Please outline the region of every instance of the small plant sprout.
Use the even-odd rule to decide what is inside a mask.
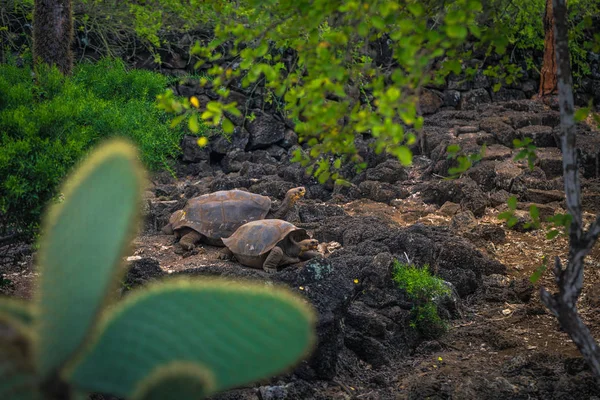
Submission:
[[[424,336],[433,338],[438,336],[446,330],[446,325],[439,316],[435,300],[440,297],[450,294],[450,289],[442,279],[432,276],[428,269],[427,265],[420,268],[414,265],[402,263],[396,260],[394,264],[393,278],[400,288],[405,291],[410,300],[414,302],[412,313],[411,327],[420,331]]]

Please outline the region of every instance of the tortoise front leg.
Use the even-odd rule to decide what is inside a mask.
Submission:
[[[203,237],[203,235],[198,232],[194,230],[191,230],[191,231],[182,236],[182,237],[179,243],[182,247],[183,248],[188,251],[193,249],[196,243],[200,242]]]
[[[321,256],[321,255],[322,254],[315,250],[309,250],[311,251],[306,251],[302,252],[299,256],[300,260],[305,261]]]
[[[220,250],[218,257],[219,259],[224,260],[232,260],[234,257],[234,255],[230,249],[226,247],[224,247],[224,248]]]
[[[263,269],[268,273],[273,273],[277,272],[277,267],[281,265],[293,264],[300,262],[300,259],[296,257],[291,257],[284,253],[284,251],[279,247],[273,248],[263,264]]]
[[[174,229],[173,231],[172,225],[173,224],[169,223],[168,224],[164,226],[161,230],[163,234],[168,235],[173,235],[174,233]]]

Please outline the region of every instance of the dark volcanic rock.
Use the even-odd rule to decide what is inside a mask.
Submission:
[[[521,100],[526,98],[525,94],[522,90],[506,88],[502,86],[497,92],[491,91],[491,97],[492,101],[497,102],[501,102],[513,100]]]
[[[531,125],[519,129],[518,132],[521,138],[529,138],[533,140],[533,144],[538,147],[557,147],[557,142],[553,132],[553,128],[548,126],[538,125]]]
[[[145,215],[145,226],[147,230],[156,232],[159,231],[167,224],[172,213],[184,207],[186,199],[163,201],[159,201],[151,199],[148,202],[147,212]]]
[[[536,163],[545,173],[547,177],[551,179],[562,176],[562,153],[560,149],[556,148],[536,148],[536,154],[537,158]]]
[[[460,110],[467,110],[476,109],[479,105],[492,102],[490,96],[486,89],[480,88],[479,89],[475,89],[465,93],[463,93],[460,104]]]
[[[149,283],[153,281],[159,280],[165,276],[165,272],[161,269],[158,260],[148,257],[132,261],[129,263],[127,273],[122,282],[122,286],[121,286],[123,293],[125,293],[136,287]]]
[[[466,240],[451,233],[445,228],[428,227],[418,224],[402,229],[390,227],[380,219],[368,217],[332,217],[327,219],[314,231],[314,237],[321,241],[336,241],[342,244],[346,252],[352,251],[348,246],[368,245],[374,247],[375,243],[380,243],[373,252],[378,253],[383,251],[388,252],[398,258],[408,257],[410,261],[417,265],[430,265],[432,271],[439,271],[440,275],[453,284],[461,296],[471,293],[478,287],[478,282],[482,275],[494,273],[505,273],[505,266],[484,256]],[[336,251],[331,255],[331,259],[345,256],[343,251]],[[362,262],[354,258],[351,265],[360,266]],[[372,261],[364,260],[370,265]]]
[[[215,191],[228,190],[246,188],[250,188],[251,182],[249,178],[245,176],[239,176],[239,174],[230,174],[225,176],[216,177],[213,181],[210,186],[210,190],[214,192]]]
[[[328,217],[337,216],[341,216],[346,215],[342,207],[328,204],[324,203],[320,204],[316,203],[308,203],[304,202],[298,205],[298,211],[300,218],[301,222],[305,223],[318,222]]]
[[[448,201],[460,204],[462,209],[472,211],[477,217],[481,217],[489,203],[489,199],[485,194],[473,180],[467,177],[454,180],[442,180],[429,182],[419,185],[417,189],[421,192],[421,197],[425,203],[441,205]]]
[[[189,135],[185,135],[182,140],[180,145],[182,150],[182,159],[184,162],[197,163],[203,161],[210,161],[210,153],[208,147],[200,147],[197,142],[198,137]]]
[[[512,148],[513,144],[513,140],[517,137],[515,130],[506,122],[510,122],[507,119],[499,117],[489,117],[487,118],[483,118],[480,122],[480,128],[485,131],[494,135],[498,141],[502,144],[507,147]]]
[[[242,166],[239,171],[240,176],[244,176],[253,179],[259,179],[265,176],[273,175],[277,175],[278,169],[276,165],[268,164],[258,164],[247,161],[242,164]]]
[[[293,372],[303,379],[332,379],[336,374],[336,366],[339,354],[344,344],[343,320],[355,289],[351,280],[344,277],[333,263],[326,259],[318,258],[305,263],[302,267],[288,267],[275,274],[268,274],[261,270],[237,266],[205,266],[177,272],[176,275],[210,276],[218,276],[237,279],[246,279],[262,281],[270,281],[288,286],[293,291],[306,297],[315,308],[318,316],[316,325],[317,339],[317,345],[309,359],[302,362]]]
[[[466,173],[466,175],[479,185],[483,191],[489,192],[495,188],[495,180],[496,176],[495,169],[495,161],[483,161],[478,163],[469,169]]]
[[[365,180],[377,181],[390,183],[392,184],[407,179],[408,175],[406,169],[402,166],[398,160],[394,159],[389,159],[373,167],[375,168],[370,168],[365,171]]]
[[[446,106],[452,107],[456,107],[460,104],[461,96],[461,92],[460,92],[456,90],[445,90],[443,93],[443,105]]]
[[[377,202],[388,203],[393,200],[399,198],[406,198],[409,194],[408,192],[390,184],[376,181],[365,181],[359,184],[359,189],[362,196]]]
[[[215,137],[210,139],[210,150],[215,153],[219,154],[224,155],[236,149],[240,150],[244,150],[248,143],[250,135],[248,131],[245,128],[237,126],[239,127],[235,127],[234,131],[229,139],[223,135],[219,135]]]
[[[434,90],[424,89],[419,98],[419,107],[423,115],[432,114],[436,112],[444,103],[441,96],[436,93]]]
[[[226,154],[221,161],[221,165],[224,173],[239,172],[244,162],[250,161],[252,157],[252,153],[247,153],[241,150],[235,150]]]
[[[256,183],[250,186],[249,189],[251,192],[267,196],[283,199],[288,191],[296,186],[295,184],[290,182],[281,180],[278,175],[273,175],[264,177],[260,183]]]
[[[254,150],[262,148],[266,148],[284,139],[286,129],[283,122],[275,119],[274,117],[259,110],[251,110],[257,117],[251,122],[247,123],[247,128],[250,135],[247,150]]]

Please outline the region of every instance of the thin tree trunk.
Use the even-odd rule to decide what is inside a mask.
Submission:
[[[539,94],[540,97],[556,94],[557,88],[557,69],[554,34],[554,17],[552,0],[546,0],[546,6],[544,18],[545,41],[544,42],[544,56],[541,71]]]
[[[56,65],[63,74],[70,74],[72,69],[73,61],[72,45],[73,37],[73,29],[71,0],[35,0],[33,22],[33,54],[35,64],[40,62],[52,65]]]
[[[568,33],[566,0],[554,0],[553,8],[555,26],[557,75],[561,125],[560,130],[563,158],[563,170],[567,209],[572,218],[569,234],[570,245],[567,266],[563,270],[558,256],[555,261],[554,272],[559,290],[557,294],[551,294],[541,287],[541,300],[558,319],[563,329],[567,332],[582,354],[595,375],[600,378],[600,349],[588,328],[581,319],[577,310],[577,302],[582,289],[584,276],[584,258],[591,250],[600,235],[600,215],[586,233],[583,224],[577,162],[576,135],[575,127],[573,89],[568,42]]]

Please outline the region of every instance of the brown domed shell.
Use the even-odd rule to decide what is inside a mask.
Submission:
[[[189,227],[210,238],[217,239],[229,236],[245,223],[265,218],[271,207],[271,201],[268,197],[236,189],[225,191],[219,191],[194,198],[189,200],[184,209],[172,214],[171,221],[173,229],[180,229],[184,227]]]
[[[289,234],[293,234],[295,242],[310,238],[306,231],[286,221],[277,219],[266,219],[247,223],[240,227],[231,237],[223,238],[223,242],[234,254],[246,256],[258,256],[269,251]]]

